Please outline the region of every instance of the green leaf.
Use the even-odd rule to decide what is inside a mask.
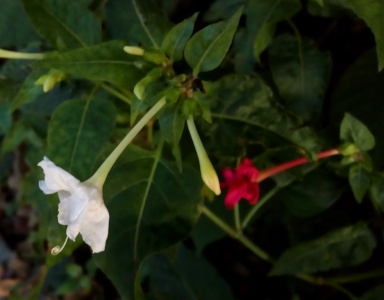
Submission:
[[[259,63],[261,62],[260,57],[261,53],[270,45],[273,40],[276,29],[276,25],[274,24],[268,24],[268,23],[263,25],[261,29],[259,30],[253,43],[253,54],[256,59]]]
[[[299,217],[311,217],[324,211],[333,205],[340,197],[344,189],[335,176],[321,169],[317,169],[304,177],[303,179],[294,183],[280,191],[275,197],[282,199],[290,212]]]
[[[376,203],[380,209],[384,212],[384,176],[383,172],[378,174],[374,174],[371,179],[370,194],[374,203]]]
[[[21,0],[26,11],[35,28],[43,38],[45,38],[55,49],[59,40],[68,48],[76,48],[94,44],[100,43],[101,39],[101,25],[95,15],[74,1],[60,0]]]
[[[183,55],[183,51],[186,44],[188,40],[192,34],[194,28],[194,24],[196,20],[198,13],[195,13],[192,17],[186,19],[172,28],[166,36],[162,44],[162,48],[169,57],[174,61],[178,61],[182,59]]]
[[[163,12],[156,6],[152,0],[115,0],[106,2],[105,11],[106,26],[107,34],[113,39],[123,39],[127,41],[129,45],[143,45],[149,47],[159,48],[163,41],[171,26],[171,24]]]
[[[0,101],[0,134],[7,133],[11,128],[12,122],[12,118],[10,112],[10,106],[9,102],[6,102]]]
[[[212,109],[212,118],[220,119],[227,122],[231,121],[243,123],[260,128],[273,134],[304,150],[309,153],[318,151],[319,145],[317,141],[317,137],[311,129],[304,127],[300,127],[302,124],[301,120],[283,109],[273,98],[271,89],[265,84],[261,78],[241,75],[228,75],[213,83],[203,83],[207,90],[207,94],[213,94],[221,100],[218,105]],[[223,136],[223,128],[220,126],[220,137]],[[237,137],[233,136],[230,140],[235,141]],[[217,134],[214,135],[219,138]]]
[[[352,166],[349,170],[349,174],[348,176],[349,182],[356,200],[359,204],[360,203],[362,202],[363,198],[367,191],[369,187],[370,181],[370,172],[366,169],[362,163],[357,163]]]
[[[213,226],[212,221],[202,213],[191,235],[197,253],[201,254],[206,246],[217,240],[222,239],[227,235],[222,229],[217,226]],[[233,221],[233,212],[227,209],[224,204],[224,195],[222,194],[214,199],[213,201],[206,201],[204,205],[208,207],[213,213],[225,222],[229,224]]]
[[[378,61],[378,70],[381,71],[384,67],[384,20],[383,16],[384,6],[384,2],[381,0],[341,0],[341,1],[345,7],[352,10],[357,16],[365,21],[372,31],[375,37],[376,42],[376,46]]]
[[[143,75],[142,71],[136,66],[139,59],[134,56],[126,54],[123,50],[125,43],[118,41],[111,41],[99,45],[51,55],[45,59],[36,62],[32,65],[36,67],[54,68],[60,70],[69,74],[84,77],[91,80],[103,80],[129,88],[133,86]]]
[[[0,21],[0,37],[1,35],[0,43],[0,47],[4,47],[19,46],[25,45],[33,41],[39,39],[33,28],[21,4],[20,0],[1,0]]]
[[[273,77],[280,94],[284,99],[289,109],[301,116],[305,120],[310,121],[315,117],[319,117],[323,104],[324,96],[330,71],[330,58],[329,54],[318,51],[312,41],[302,38],[295,37],[290,35],[281,35],[274,41],[269,50],[269,60],[271,67]]]
[[[176,160],[176,162],[180,171],[182,170],[182,160],[179,143],[184,129],[185,124],[185,120],[182,116],[179,110],[178,106],[174,105],[176,106],[168,107],[163,110],[159,116],[159,120],[160,128],[165,139],[172,147],[172,152]]]
[[[314,2],[321,6],[324,6],[324,0],[309,0]]]
[[[96,99],[92,99],[92,95],[86,100],[68,100],[61,104],[54,113],[49,125],[48,136],[47,157],[57,165],[69,172],[82,181],[91,176],[94,169],[96,160],[100,152],[108,140],[114,128],[115,116],[116,112],[112,103],[108,101]]]
[[[35,83],[39,77],[43,75],[43,74],[47,72],[43,70],[36,70],[31,73],[28,76],[21,87],[16,96],[13,100],[10,107],[10,111],[13,112],[20,107],[25,104],[34,102],[43,92],[43,89],[41,85],[35,85]]]
[[[375,138],[366,126],[361,122],[348,113],[346,113],[341,124],[340,131],[340,139],[344,141],[354,143],[362,151],[367,151],[371,149],[375,146]]]
[[[207,12],[205,13],[203,18],[205,22],[211,22],[216,21],[220,19],[227,19],[231,17],[234,11],[237,11],[241,6],[245,5],[247,1],[245,0],[217,0],[213,2],[213,3],[209,8]]]
[[[296,0],[287,0],[283,1],[279,0],[249,0],[244,12],[247,17],[246,20],[246,25],[247,29],[254,40],[253,47],[255,58],[259,61],[259,57],[263,50],[265,50],[273,39],[274,29],[277,23],[289,19],[300,10],[301,6],[300,1]]]
[[[384,285],[379,285],[374,288],[368,291],[360,298],[358,299],[363,300],[382,300],[384,297]]]
[[[185,48],[185,58],[188,63],[193,69],[193,73],[195,76],[200,72],[210,71],[218,67],[223,60],[232,42],[233,37],[236,31],[243,8],[240,8],[230,19],[213,24],[206,27],[194,35],[192,37],[188,42]]]
[[[250,34],[247,29],[240,27],[237,31],[234,38],[234,43],[233,47],[234,53],[234,66],[236,73],[245,74],[249,75],[253,73],[256,61],[253,53],[254,41],[253,37]]]
[[[314,240],[295,245],[284,252],[277,261],[270,273],[272,275],[294,274],[307,273],[314,273],[339,268],[345,266],[350,266],[357,265],[367,260],[371,255],[373,249],[376,245],[375,237],[366,224],[359,223],[350,226],[334,230]]]
[[[212,265],[202,257],[197,255],[181,245],[175,260],[167,256],[164,253],[158,254],[149,259],[145,266],[149,269],[149,298],[159,299],[178,300],[176,299],[191,300],[197,299],[204,300],[209,300],[213,299],[228,300],[234,299],[230,287],[219,275]]]
[[[187,166],[183,166],[183,172],[179,173],[175,165],[160,158],[160,150],[155,153],[142,150],[136,148],[135,152],[121,155],[123,159],[112,169],[104,186],[104,197],[110,216],[110,225],[108,238],[105,251],[94,255],[95,262],[110,279],[124,299],[133,299],[134,285],[137,271],[144,260],[153,254],[167,248],[185,238],[190,232],[199,215],[198,208],[200,201],[201,179],[199,173]],[[128,147],[128,150],[136,147]]]
[[[13,99],[17,93],[18,89],[20,88],[20,84],[11,80],[5,79],[0,79],[0,133],[8,133],[11,128],[12,123],[12,119],[10,109],[10,105],[11,99]]]

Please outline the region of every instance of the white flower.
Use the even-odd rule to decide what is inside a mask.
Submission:
[[[92,249],[94,253],[104,251],[106,242],[108,236],[109,214],[103,200],[100,188],[87,182],[82,183],[72,175],[56,165],[46,157],[43,158],[45,159],[38,164],[43,170],[45,174],[45,180],[39,182],[40,189],[46,194],[58,193],[60,201],[59,206],[58,222],[63,225],[67,225],[67,238],[74,240],[80,232],[84,240]],[[65,243],[59,250],[57,246],[52,250],[52,254],[56,254],[60,252],[65,245]]]

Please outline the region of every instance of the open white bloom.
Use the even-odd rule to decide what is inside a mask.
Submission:
[[[58,193],[60,201],[59,206],[58,222],[63,225],[67,225],[67,236],[74,241],[77,235],[81,233],[84,240],[92,249],[94,253],[104,251],[106,242],[108,236],[109,218],[109,214],[102,197],[101,191],[99,187],[86,182],[81,182],[69,173],[56,165],[46,157],[43,158],[45,159],[38,164],[43,170],[45,175],[45,180],[39,182],[40,189],[46,194]],[[58,254],[65,245],[59,249],[55,247],[52,251],[52,254]]]

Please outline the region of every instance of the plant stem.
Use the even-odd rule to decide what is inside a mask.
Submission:
[[[253,217],[266,202],[280,190],[283,186],[277,186],[272,189],[265,195],[264,195],[258,203],[252,207],[252,208],[248,213],[244,219],[242,224],[241,227],[244,228],[246,227]]]
[[[205,206],[201,206],[201,212],[224,231],[229,234],[232,238],[236,239],[249,249],[259,257],[269,262],[274,262],[273,258],[267,253],[261,249],[253,243],[246,237],[241,233],[237,232],[231,227],[227,224],[221,219],[217,216]]]
[[[329,280],[334,282],[341,283],[347,283],[354,282],[371,278],[378,277],[384,277],[384,269],[378,269],[380,270],[375,270],[357,274],[348,275],[344,276],[336,277],[329,278]]]
[[[131,100],[131,99],[127,97],[127,96],[120,92],[116,90],[104,83],[100,86],[111,94],[115,96],[125,102],[130,105],[132,101]]]
[[[0,58],[17,59],[26,59],[28,60],[41,59],[45,58],[46,55],[43,53],[27,53],[12,51],[1,49],[0,50]]]
[[[236,230],[240,233],[242,233],[242,228],[240,218],[239,205],[237,204],[239,203],[235,204],[234,208],[234,212],[235,226]]]
[[[257,182],[260,182],[276,174],[296,166],[302,164],[309,162],[309,160],[308,159],[303,157],[304,158],[302,158],[285,163],[270,168],[262,171],[261,170],[257,179]],[[340,149],[336,148],[336,149],[327,150],[317,154],[317,158],[319,159],[340,154]]]
[[[107,158],[91,178],[87,180],[88,183],[96,185],[101,188],[103,185],[110,170],[116,161],[117,159],[127,146],[133,139],[150,120],[166,103],[165,97],[163,97],[155,104],[129,132],[114,150]]]

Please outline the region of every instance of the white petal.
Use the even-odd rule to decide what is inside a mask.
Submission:
[[[63,191],[59,191],[59,195],[60,201],[58,209],[59,209],[58,220],[60,224],[65,225],[76,224],[80,224],[85,216],[90,199],[90,193],[89,188],[86,188],[79,185],[79,187],[71,192]]]
[[[46,194],[52,194],[57,192],[61,190],[68,191],[75,188],[81,182],[69,173],[61,168],[56,166],[55,164],[46,157],[44,157],[44,160],[39,163],[38,166],[42,167],[45,174],[45,180],[39,182],[39,186],[42,191]]]
[[[93,253],[97,253],[105,250],[105,246],[108,235],[109,219],[109,214],[107,209],[104,204],[102,198],[101,201],[91,201],[86,214],[81,225],[80,233],[82,234],[84,240],[87,244],[91,246]]]

